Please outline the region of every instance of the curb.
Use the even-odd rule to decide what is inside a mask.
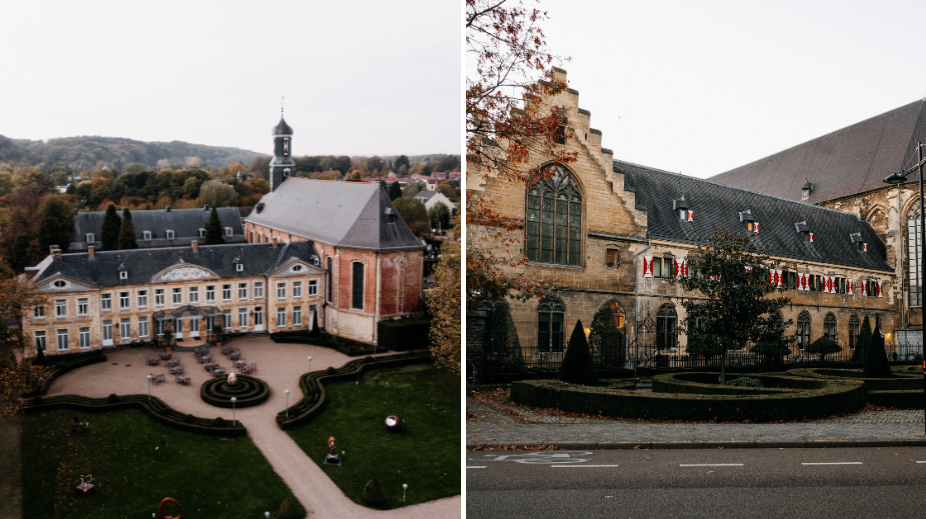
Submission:
[[[467,442],[465,450],[492,450],[496,449],[519,450],[535,450],[538,445],[548,446],[555,450],[597,450],[672,449],[721,449],[790,448],[857,448],[880,447],[913,447],[926,446],[926,438],[921,439],[880,439],[852,440],[807,440],[773,441],[760,440],[750,441],[685,441],[639,442],[574,442],[570,441],[545,443],[541,442],[529,443],[507,442]]]

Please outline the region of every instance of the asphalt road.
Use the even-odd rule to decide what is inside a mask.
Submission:
[[[926,516],[926,447],[901,448],[665,450],[525,451],[467,451],[466,518],[507,518],[664,517],[746,518],[753,517],[915,518]]]

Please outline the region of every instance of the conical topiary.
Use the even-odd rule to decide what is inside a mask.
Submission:
[[[282,503],[278,515],[278,519],[302,519],[303,515],[299,513],[298,509],[294,503],[290,498],[286,498]]]
[[[386,503],[382,487],[376,478],[372,478],[365,487],[363,493],[363,499],[365,503],[375,506],[381,506]]]
[[[495,305],[489,318],[489,324],[486,335],[484,348],[487,354],[487,361],[491,363],[494,369],[506,373],[519,373],[525,371],[524,359],[516,329],[507,304],[500,302]]]
[[[559,376],[560,380],[570,383],[586,385],[598,385],[600,382],[588,346],[583,325],[579,319],[574,329],[560,367]]]
[[[892,376],[885,349],[884,336],[880,330],[880,326],[877,326],[874,331],[864,368],[864,378],[891,378]]]
[[[869,317],[865,315],[856,343],[852,358],[853,361],[858,361],[865,362],[872,342],[872,330]]]

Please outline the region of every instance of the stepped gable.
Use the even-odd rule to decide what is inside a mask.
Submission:
[[[805,202],[813,204],[885,187],[883,180],[892,173],[915,164],[917,138],[926,138],[926,100],[919,100],[745,165],[709,178],[716,182],[758,191],[783,198],[800,201],[802,188],[807,181],[813,182],[813,189]]]
[[[255,225],[268,227],[283,232],[337,246],[375,250],[424,248],[422,242],[412,233],[391,202],[387,193],[377,184],[313,180],[294,177],[290,177],[275,190],[265,195],[245,220]]]
[[[200,246],[197,253],[190,247],[181,247],[150,249],[140,249],[96,252],[92,259],[87,253],[63,254],[59,259],[49,255],[36,267],[38,271],[32,281],[37,284],[58,274],[93,286],[102,287],[149,283],[159,273],[168,268],[178,266],[202,267],[214,273],[220,278],[228,278],[269,275],[297,259],[306,262],[312,267],[322,272],[322,267],[316,266],[317,252],[312,242],[281,243],[275,249],[271,243],[261,244],[233,244]],[[127,270],[128,279],[120,280],[119,270]],[[239,272],[236,266],[240,262],[244,269]]]
[[[198,209],[144,210],[131,211],[133,224],[136,234],[136,240],[140,248],[158,248],[179,245],[188,245],[192,239],[202,240],[198,229],[205,228],[212,210]],[[101,244],[102,226],[106,211],[78,212],[75,219],[75,231],[68,251],[87,251],[86,234],[91,233],[95,235],[95,245],[99,248]],[[223,238],[226,243],[245,243],[246,239],[241,215],[238,207],[222,207],[216,209],[223,229]],[[170,240],[166,238],[166,230],[174,230],[174,239]],[[143,234],[145,230],[152,233],[151,240],[145,242]],[[226,236],[224,230],[227,226],[233,229],[233,236]],[[117,213],[121,220],[122,211],[118,209]]]
[[[894,272],[887,262],[885,246],[871,225],[852,214],[772,196],[714,182],[615,160],[614,171],[625,174],[625,185],[635,193],[637,206],[647,211],[647,237],[686,243],[706,242],[716,230],[726,225],[730,231],[746,233],[746,223],[740,220],[740,213],[748,210],[759,225],[760,232],[754,235],[757,242],[771,246],[773,256]],[[693,221],[682,221],[673,207],[673,200],[679,200],[683,195],[688,209],[693,211]],[[807,229],[814,234],[814,241],[809,244],[795,225],[806,221]],[[868,252],[860,252],[850,236],[857,232],[868,245]]]

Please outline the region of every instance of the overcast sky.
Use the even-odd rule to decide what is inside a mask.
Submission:
[[[297,155],[345,154],[350,155],[460,153],[462,139],[461,74],[461,7],[457,1],[252,1],[2,1],[0,11],[0,134],[14,138],[43,139],[80,135],[126,137],[146,141],[177,141],[237,147],[272,154],[271,130],[279,121],[281,96],[285,96],[286,121],[294,128],[293,152]]]
[[[925,97],[926,91],[926,63],[922,21],[926,15],[926,1],[732,1],[728,2],[640,1],[579,2],[564,0],[542,0],[538,6],[551,16],[543,25],[551,52],[572,57],[565,65],[570,86],[580,91],[580,107],[590,110],[592,126],[603,131],[603,146],[615,151],[615,158],[698,177],[712,176]]]

